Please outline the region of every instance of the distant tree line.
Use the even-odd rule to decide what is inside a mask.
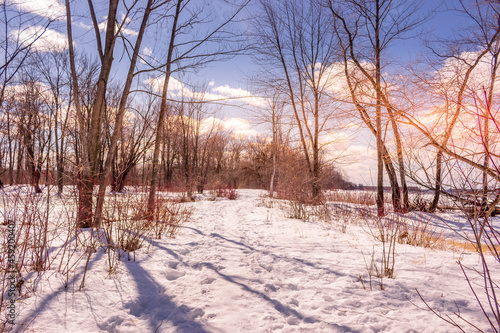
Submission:
[[[106,3],[86,2],[83,7],[65,0],[64,12],[58,17],[29,14],[10,2],[2,3],[2,61],[0,68],[0,177],[3,184],[32,184],[34,192],[41,193],[43,184],[55,184],[60,195],[66,184],[76,185],[78,204],[77,224],[82,227],[99,226],[107,186],[118,193],[128,185],[148,188],[148,211],[154,213],[157,190],[167,188],[185,191],[189,197],[217,186],[267,188],[271,195],[300,192],[311,202],[321,202],[323,190],[362,188],[345,179],[336,160],[342,159],[342,151],[333,152],[334,135],[352,124],[373,136],[377,159],[377,206],[379,215],[384,216],[384,182],[388,180],[394,209],[402,213],[410,210],[408,181],[433,191],[433,200],[419,207],[425,211],[436,211],[441,194],[450,195],[444,188],[481,187],[480,203],[485,213],[500,202],[498,142],[499,138],[497,73],[500,50],[500,4],[496,1],[459,0],[451,10],[464,18],[462,29],[447,40],[430,37],[426,40],[428,53],[425,58],[395,61],[392,55],[397,42],[415,39],[433,14],[423,12],[422,1],[367,0],[308,0],[304,1],[260,0],[250,7],[247,1],[227,2],[223,16],[216,6],[200,6],[189,0],[162,1],[156,0],[124,2],[113,0]],[[262,70],[250,82],[265,102],[253,113],[269,130],[260,137],[243,138],[227,129],[217,115],[217,107],[206,87],[186,85],[172,93],[175,78],[213,62],[229,59],[241,53],[251,53]],[[42,48],[39,44],[53,26],[66,36],[66,48]],[[90,18],[91,36],[74,34],[74,18],[83,13]],[[156,48],[145,53],[145,40]],[[74,48],[84,43],[91,49]]]

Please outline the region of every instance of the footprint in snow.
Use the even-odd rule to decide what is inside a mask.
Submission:
[[[266,284],[265,287],[265,291],[268,292],[275,292],[279,289],[277,287],[272,284]]]
[[[213,278],[205,278],[205,279],[201,281],[202,286],[203,285],[211,284],[217,279]]]
[[[168,267],[172,269],[177,269],[179,262],[175,261],[172,261],[168,263]]]
[[[97,323],[97,327],[98,326],[100,330],[110,332],[116,332],[116,327],[121,325],[123,323],[124,319],[118,316],[115,316],[111,317],[103,323]]]
[[[187,273],[183,271],[172,270],[168,270],[170,271],[165,272],[165,278],[170,281],[172,281],[176,280],[181,277],[182,277]]]

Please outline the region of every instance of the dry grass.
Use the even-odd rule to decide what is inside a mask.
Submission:
[[[444,236],[442,235],[442,231],[438,231],[438,229],[432,225],[430,219],[426,221],[419,221],[412,219],[404,219],[400,224],[398,236],[398,243],[405,244],[427,248],[442,248],[443,246]]]
[[[367,191],[354,191],[336,190],[328,191],[325,195],[325,200],[331,202],[340,202],[356,204],[370,206],[376,204],[375,197],[375,193]]]
[[[444,243],[453,249],[460,251],[477,252],[478,252],[478,249],[476,244],[472,242],[468,241],[461,241],[449,239],[445,240],[444,239]],[[491,245],[486,244],[482,243],[481,246],[482,251],[484,254],[488,254],[492,255],[490,248]],[[496,245],[495,248],[499,253],[500,251],[500,245]]]
[[[123,251],[130,254],[143,247],[146,241],[153,238],[160,239],[164,235],[170,237],[174,237],[181,224],[185,222],[191,215],[191,211],[185,207],[175,199],[158,197],[155,202],[155,208],[152,215],[147,212],[147,203],[145,197],[138,195],[122,195],[115,196],[107,200],[103,212],[103,230],[108,253],[109,271],[113,272],[116,268],[117,263],[121,256]]]

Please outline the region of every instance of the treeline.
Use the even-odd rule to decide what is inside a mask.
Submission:
[[[441,37],[423,33],[432,15],[441,15],[437,8],[423,8],[424,1],[364,0],[316,0],[298,1],[270,0],[225,2],[219,6],[187,0],[164,1],[154,0],[126,2],[112,0],[106,3],[70,3],[35,12],[11,2],[2,3],[3,62],[0,66],[0,177],[5,184],[29,183],[40,193],[42,183],[54,183],[62,193],[64,184],[75,184],[78,192],[78,226],[99,226],[107,187],[119,192],[127,185],[145,185],[148,189],[148,211],[153,214],[159,188],[178,188],[190,195],[216,186],[268,188],[272,196],[277,192],[298,196],[310,202],[319,202],[326,188],[354,188],[344,178],[336,163],[346,154],[357,154],[337,143],[349,129],[358,128],[357,135],[372,136],[377,159],[376,181],[378,215],[386,215],[383,192],[387,182],[391,188],[394,211],[409,211],[408,182],[434,191],[433,201],[419,205],[421,210],[435,211],[444,188],[482,188],[478,203],[486,214],[500,201],[498,141],[499,137],[497,72],[500,49],[500,4],[496,1],[459,0],[454,3],[447,15],[461,15],[458,33]],[[216,95],[206,86],[189,85],[178,80],[213,62],[226,60],[241,54],[251,54],[260,70],[251,80],[252,89],[260,95],[252,114],[269,130],[260,137],[245,139],[227,129],[217,115],[217,104],[252,99],[256,96]],[[415,41],[418,33],[426,40],[426,57],[394,61],[400,41]]]
[[[434,192],[433,201],[418,204],[419,209],[432,212],[437,209],[441,194],[450,195],[444,188],[466,189],[481,188],[481,194],[474,203],[487,216],[500,201],[500,174],[498,148],[499,123],[498,108],[498,59],[500,52],[500,3],[496,1],[446,1],[444,7],[431,7],[425,1],[359,0],[316,0],[300,1],[260,0],[259,13],[253,24],[253,37],[260,46],[255,56],[262,70],[256,82],[271,96],[271,110],[281,110],[292,119],[295,132],[305,160],[313,198],[321,198],[322,153],[327,149],[321,139],[326,133],[339,131],[353,123],[373,138],[377,159],[376,175],[378,216],[385,216],[384,185],[388,183],[392,191],[392,205],[395,211],[406,212],[416,207],[409,202],[408,187],[409,182]],[[455,24],[453,33],[431,30],[432,19],[446,17]],[[402,54],[402,44],[409,50],[422,41],[422,53]],[[270,112],[267,119],[274,124],[276,113]]]
[[[275,188],[280,191],[285,191],[286,180],[307,174],[302,156],[290,137],[280,139],[276,146],[264,136],[244,137],[224,127],[223,120],[215,117],[209,103],[204,103],[201,92],[196,98],[177,103],[169,101],[162,131],[159,159],[158,186],[164,189],[173,189],[186,192],[189,197],[206,189],[225,187],[268,188],[273,170],[273,150],[280,162],[275,173]],[[20,83],[8,87],[3,104],[0,155],[0,179],[6,184],[31,184],[36,194],[42,191],[41,185],[57,185],[58,193],[62,193],[65,185],[75,185],[79,176],[79,142],[75,110],[71,106],[71,79],[67,66],[67,53],[33,53],[19,70]],[[153,144],[155,139],[155,121],[159,112],[159,101],[153,97],[139,102],[130,101],[127,106],[108,180],[112,192],[122,192],[125,186],[147,186],[151,177]],[[107,101],[102,120],[103,124],[97,167],[97,174],[104,172],[106,155],[109,150],[119,101],[119,91],[115,85],[107,89]],[[99,64],[87,58],[80,58],[80,93],[84,107],[88,109],[95,98]],[[331,166],[324,169],[324,188],[346,188],[350,186],[340,171]],[[305,178],[288,186],[299,187],[307,182]]]

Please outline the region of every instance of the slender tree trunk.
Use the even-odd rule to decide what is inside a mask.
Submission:
[[[81,146],[81,149],[78,148],[78,142],[75,143],[77,174],[77,187],[79,195],[78,200],[77,225],[81,228],[87,228],[91,226],[92,222],[92,209],[93,203],[92,199],[93,187],[93,179],[88,156],[88,147],[86,122],[80,106],[80,97],[73,45],[71,19],[72,20],[69,0],[65,0],[68,43],[72,83],[73,99],[77,115],[79,133],[78,140]]]
[[[469,79],[472,72],[477,66],[483,57],[491,50],[493,43],[495,43],[500,33],[500,27],[498,27],[495,33],[490,40],[483,51],[478,55],[473,64],[470,65],[466,72],[463,80],[460,86],[457,97],[456,108],[451,121],[443,136],[442,145],[445,149],[450,138],[455,125],[462,109],[463,96],[468,84]],[[436,158],[436,179],[434,197],[433,201],[429,209],[430,212],[434,212],[437,208],[442,185],[442,160],[443,154],[442,149],[439,149]]]
[[[35,162],[33,142],[31,137],[25,138],[26,156],[27,168],[30,175],[30,181],[35,193],[42,193],[41,189],[39,185],[40,177],[41,176],[40,171]]]
[[[397,212],[401,211],[401,195],[399,186],[397,178],[397,174],[388,151],[384,143],[383,143],[382,147],[383,151],[383,155],[384,163],[391,187],[392,203],[395,211]]]
[[[12,142],[14,141],[11,134],[11,129],[10,112],[8,111],[6,112],[7,120],[7,129],[8,151],[8,158],[9,162],[8,167],[8,180],[11,187],[14,183],[14,156],[15,146],[13,151]]]
[[[63,159],[64,149],[64,130],[62,125],[61,128],[61,137],[59,137],[59,133],[58,129],[60,112],[59,111],[59,94],[57,91],[56,96],[56,101],[54,119],[54,131],[55,141],[56,163],[56,177],[57,193],[58,195],[62,194],[63,190],[64,158]]]
[[[378,217],[381,217],[385,215],[384,208],[384,194],[383,171],[383,162],[384,156],[383,152],[382,129],[381,95],[381,62],[380,33],[380,5],[379,0],[376,0],[375,35],[375,61],[376,103],[376,127],[377,133],[376,137],[377,159],[377,189],[376,200]]]
[[[320,166],[319,145],[319,110],[320,112],[319,100],[320,96],[315,85],[315,90],[314,96],[315,100],[314,125],[313,152],[313,171],[312,198],[313,202],[318,203],[321,198],[321,176],[320,172],[321,164]],[[313,82],[313,86],[317,83]]]
[[[402,192],[401,212],[405,213],[409,211],[409,205],[408,190],[406,182],[405,168],[404,164],[402,144],[396,120],[393,112],[391,108],[387,106],[387,109],[395,137],[397,152],[399,171],[400,180],[403,194]]]
[[[142,20],[134,49],[125,84],[121,97],[113,134],[111,140],[110,146],[104,166],[104,169],[99,178],[99,187],[96,210],[95,219],[94,223],[98,227],[100,226],[106,188],[108,175],[110,174],[112,161],[116,153],[116,149],[119,136],[122,131],[123,122],[126,106],[132,83],[134,77],[134,73],[142,41],[152,9],[153,0],[148,0]],[[111,62],[109,65],[109,71],[111,68]],[[110,52],[112,53],[112,48]]]
[[[167,109],[167,95],[169,82],[171,74],[171,68],[175,43],[175,39],[177,31],[177,25],[181,9],[182,0],[177,0],[176,11],[174,16],[169,45],[165,70],[165,78],[162,92],[159,116],[156,126],[155,137],[156,137],[153,154],[151,179],[150,182],[150,187],[148,201],[148,212],[151,216],[154,212],[156,195],[158,180],[158,166],[160,147],[163,135],[164,121]]]
[[[273,196],[274,198],[274,181],[276,173],[276,166],[277,162],[276,159],[275,144],[275,134],[273,129],[273,134],[272,153],[272,172],[270,182],[270,188],[269,190],[271,199]]]
[[[16,184],[20,184],[24,183],[24,168],[22,164],[22,163],[24,156],[24,150],[20,141],[22,139],[18,138],[17,147],[17,158],[16,165],[17,163],[16,170],[16,177],[15,175],[16,180]]]
[[[499,51],[493,54],[493,69],[491,74],[490,83],[488,90],[487,102],[483,114],[483,143],[485,154],[483,162],[484,169],[488,169],[490,166],[490,131],[489,127],[490,111],[492,106],[493,98],[493,94],[495,87],[495,83],[497,75],[498,63]],[[482,187],[483,187],[482,194],[482,200],[481,205],[483,210],[487,209],[488,203],[488,177],[487,172],[483,172]]]
[[[432,213],[435,212],[438,206],[440,197],[442,182],[442,164],[443,152],[439,149],[436,156],[436,166],[435,179],[434,196],[430,206],[429,205],[428,211]]]
[[[123,190],[125,186],[125,181],[128,175],[135,165],[131,165],[133,166],[127,166],[125,170],[121,171],[115,171],[112,176],[113,181],[112,182],[112,191],[115,192],[121,193]]]

